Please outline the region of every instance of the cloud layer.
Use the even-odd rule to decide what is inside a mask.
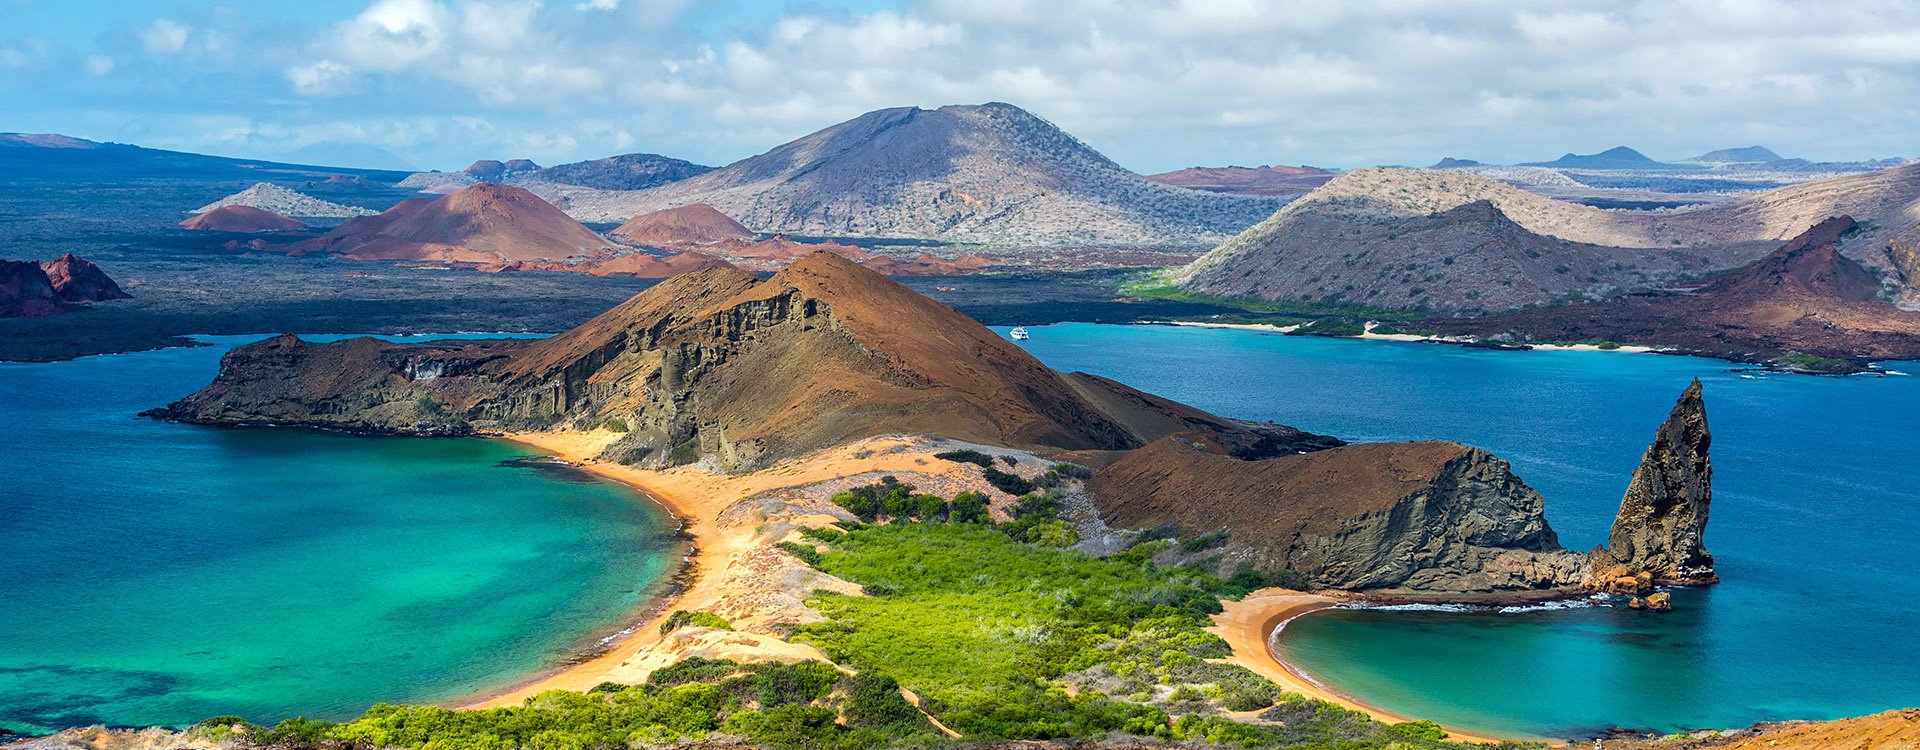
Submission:
[[[0,33],[0,91],[15,103],[0,130],[49,130],[200,151],[266,156],[378,147],[421,166],[457,167],[477,158],[531,157],[545,164],[639,149],[721,164],[877,107],[1009,101],[1049,118],[1134,170],[1157,171],[1195,164],[1307,163],[1337,166],[1430,162],[1444,155],[1499,161],[1533,160],[1627,143],[1662,159],[1759,142],[1791,156],[1838,159],[1920,154],[1920,6],[1899,0],[1839,0],[1819,4],[1739,0],[1585,3],[1471,0],[1389,0],[1276,4],[1252,0],[928,0],[855,11],[809,3],[784,7],[674,0],[373,0],[326,22],[288,22],[247,6],[124,20],[124,30],[87,44],[53,42],[29,28]]]

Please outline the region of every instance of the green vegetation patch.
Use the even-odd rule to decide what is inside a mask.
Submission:
[[[1847,360],[1794,352],[1790,352],[1776,360],[1776,365],[1789,369],[1814,373],[1837,374],[1851,373],[1860,370],[1855,364]]]
[[[723,618],[710,612],[694,610],[676,610],[660,625],[660,633],[664,635],[684,626],[692,626],[705,627],[731,631],[731,625]]]

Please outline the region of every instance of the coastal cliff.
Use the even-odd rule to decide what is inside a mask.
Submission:
[[[1467,595],[1520,596],[1577,585],[1586,575],[1585,556],[1563,549],[1545,518],[1543,498],[1513,475],[1507,462],[1479,449],[1447,441],[1359,444],[1263,460],[1242,460],[1187,436],[1172,436],[1133,452],[1096,474],[1088,486],[1108,524],[1131,529],[1177,525],[1183,538],[1226,532],[1228,555],[1267,573],[1292,572],[1311,588],[1352,590],[1405,598],[1456,598]]]
[[[1512,473],[1509,463],[1479,449],[1444,441],[1359,444],[1249,461],[1189,436],[1173,436],[1126,455],[1096,474],[1087,486],[1105,522],[1117,528],[1177,527],[1183,538],[1225,533],[1224,558],[1270,575],[1297,576],[1301,585],[1318,589],[1340,589],[1388,600],[1470,601],[1563,598],[1599,589],[1625,594],[1641,593],[1656,585],[1696,585],[1717,582],[1702,542],[1710,496],[1709,436],[1701,387],[1697,379],[1685,390],[1633,475],[1607,544],[1588,555],[1564,549],[1545,517],[1542,496]]]
[[[1623,498],[1607,543],[1592,551],[1593,567],[1592,588],[1643,589],[1649,585],[1706,585],[1718,582],[1713,559],[1704,547],[1703,538],[1711,502],[1711,464],[1708,453],[1711,442],[1700,381],[1695,379],[1684,391],[1643,456]]]

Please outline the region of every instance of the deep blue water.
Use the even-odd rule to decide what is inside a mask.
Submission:
[[[250,337],[220,337],[215,347],[110,355],[50,364],[0,364],[0,667],[0,728],[36,732],[89,723],[182,725],[222,713],[266,723],[297,714],[334,719],[350,717],[377,701],[443,701],[498,687],[574,654],[643,605],[679,550],[664,512],[623,487],[554,464],[524,461],[535,453],[499,440],[356,437],[309,430],[203,428],[136,418],[135,413],[176,399],[211,381],[223,350]]]
[[[1920,704],[1920,434],[1920,378],[1743,374],[1735,364],[1710,359],[1612,352],[1497,352],[1442,345],[1314,338],[1196,327],[1063,324],[1036,328],[1023,346],[1054,368],[1092,372],[1229,416],[1271,420],[1352,440],[1451,439],[1490,449],[1547,498],[1547,516],[1568,548],[1587,549],[1603,540],[1631,473],[1656,428],[1691,377],[1702,379],[1712,429],[1715,497],[1707,539],[1724,584],[1675,593],[1676,612],[1664,615],[1606,607],[1517,614],[1354,611],[1314,614],[1296,621],[1279,641],[1284,652],[1316,678],[1373,705],[1467,729],[1548,736],[1575,736],[1613,725],[1661,730],[1731,727],[1767,719],[1839,717]],[[1888,368],[1920,373],[1920,363],[1888,363]]]

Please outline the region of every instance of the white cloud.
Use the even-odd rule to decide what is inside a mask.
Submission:
[[[254,143],[289,136],[311,121],[351,123],[386,148],[441,166],[532,151],[553,159],[591,158],[632,148],[721,164],[875,108],[1003,100],[1025,106],[1141,172],[1207,163],[1426,164],[1444,154],[1499,162],[1530,160],[1625,143],[1663,159],[1757,141],[1793,156],[1828,159],[1920,154],[1920,136],[1910,127],[1920,109],[1920,5],[1907,0],[1626,0],[1606,4],[1520,0],[1301,0],[1279,12],[1261,0],[897,0],[878,10],[849,10],[828,0],[768,5],[668,0],[360,0],[334,23],[302,28],[248,21],[246,9],[160,19],[129,31],[127,46],[154,52],[153,66],[195,66],[175,86],[226,76],[243,108]],[[21,69],[55,59],[68,69],[92,70],[89,51],[129,59],[118,49],[48,51],[45,43],[0,42],[0,65]],[[385,122],[408,122],[409,143],[385,133]]]
[[[349,66],[332,60],[323,59],[309,64],[290,66],[286,71],[286,76],[296,93],[306,96],[315,96],[339,93],[346,86],[353,71]]]
[[[379,70],[398,70],[430,59],[441,53],[448,34],[447,28],[452,18],[446,7],[433,0],[377,0],[353,19],[337,27],[331,42],[348,61],[365,68]]]
[[[139,36],[145,49],[149,52],[157,54],[177,54],[184,50],[191,32],[191,27],[171,19],[161,18],[154,21],[139,32]]]
[[[90,54],[82,62],[82,69],[87,73],[94,76],[103,76],[112,72],[116,66],[116,62],[112,57],[102,54]]]

